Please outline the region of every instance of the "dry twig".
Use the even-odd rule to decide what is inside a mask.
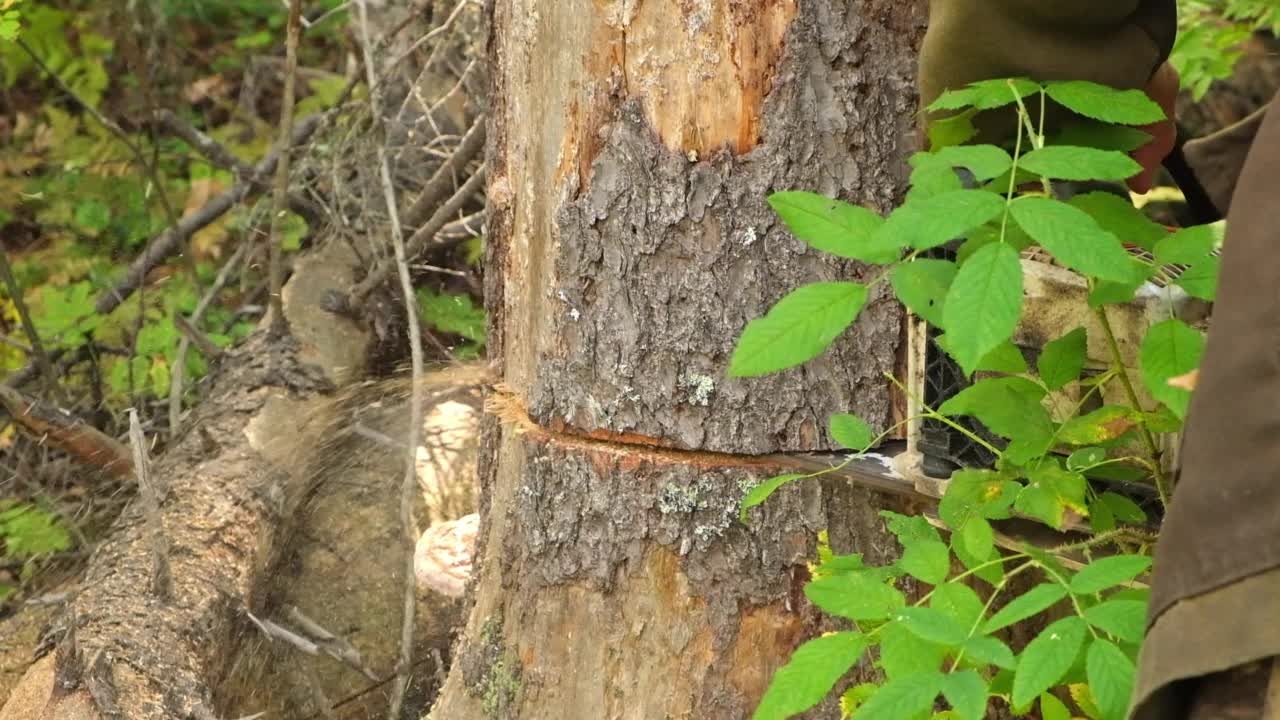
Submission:
[[[269,272],[270,282],[270,307],[271,317],[270,332],[277,337],[288,333],[288,324],[284,315],[282,299],[283,269],[281,230],[287,205],[287,199],[291,154],[284,153],[276,168],[270,229],[268,237],[270,262]],[[286,42],[286,56],[280,125],[280,145],[288,145],[292,133],[297,69],[297,51],[301,30],[301,0],[290,0]]]
[[[400,518],[403,549],[405,559],[402,622],[399,657],[388,715],[389,720],[399,720],[413,665],[413,643],[416,609],[416,586],[414,568],[415,539],[413,535],[412,505],[416,481],[416,452],[420,442],[422,419],[424,358],[420,327],[397,200],[385,146],[380,144],[378,148],[379,167],[384,197],[389,215],[392,245],[405,305],[411,354],[412,384],[410,403],[410,425],[407,440],[404,474],[401,485]],[[386,132],[382,119],[381,93],[377,89],[371,42],[369,34],[366,0],[356,0],[360,19],[361,42],[368,84],[371,89],[370,99],[373,119],[385,138]]]
[[[30,342],[36,365],[40,370],[43,382],[51,399],[59,403],[65,403],[60,387],[53,372],[52,363],[39,337],[21,289],[14,275],[6,253],[0,247],[0,275],[12,302],[17,311],[25,334]]]
[[[168,557],[169,549],[160,514],[160,492],[150,475],[145,441],[136,408],[130,408],[129,412],[130,436],[135,472],[137,476],[139,494],[152,551],[151,591],[162,600],[172,599],[172,580]]]

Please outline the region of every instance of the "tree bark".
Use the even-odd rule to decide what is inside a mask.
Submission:
[[[874,296],[859,321],[827,354],[799,369],[757,380],[726,379],[727,361],[743,326],[796,286],[825,279],[870,279],[872,268],[821,256],[790,236],[765,203],[769,192],[802,188],[887,210],[902,194],[906,156],[914,149],[914,49],[925,19],[924,4],[868,0],[695,1],[497,0],[491,5],[488,299],[492,348],[506,385],[493,399],[481,461],[481,562],[466,636],[432,717],[441,720],[516,717],[734,718],[747,716],[790,651],[825,625],[801,594],[818,530],[828,529],[834,548],[883,562],[897,550],[876,514],[895,500],[842,483],[800,483],[781,492],[745,525],[738,521],[739,500],[753,484],[781,470],[762,454],[832,449],[825,422],[832,412],[855,412],[881,428],[891,422],[893,397],[883,373],[895,370],[903,314],[886,292]]]

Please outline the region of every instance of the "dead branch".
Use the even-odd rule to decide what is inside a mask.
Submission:
[[[416,452],[420,442],[423,408],[422,380],[424,369],[424,357],[421,334],[394,184],[391,175],[385,144],[378,144],[378,157],[383,193],[389,215],[392,245],[405,304],[412,364],[412,385],[410,405],[410,424],[407,440],[404,474],[401,487],[400,519],[405,568],[400,650],[388,715],[389,720],[399,720],[413,665],[413,641],[416,613],[416,585],[414,573],[414,553],[415,543],[412,513],[414,490],[416,486]],[[370,99],[373,119],[385,139],[386,129],[382,117],[381,93],[377,90],[366,4],[365,0],[356,0],[360,19],[361,42],[368,81],[371,90]]]
[[[446,224],[449,218],[455,215],[482,189],[485,179],[485,170],[481,168],[439,208],[425,224],[415,232],[407,244],[406,254],[408,258],[416,258],[427,249],[429,244]],[[372,291],[385,281],[395,268],[393,264],[379,263],[365,279],[353,287],[348,301],[350,307],[359,306]]]
[[[420,225],[446,198],[448,193],[456,184],[458,174],[482,151],[485,142],[486,124],[483,114],[475,120],[449,158],[438,167],[417,197],[411,207],[404,212],[403,217],[405,225],[413,227]]]
[[[66,411],[50,406],[11,387],[0,385],[0,403],[26,432],[43,442],[67,452],[79,461],[90,466],[100,468],[114,477],[123,479],[133,476],[133,467],[128,449],[120,443]]]
[[[168,406],[170,426],[170,433],[175,433],[179,427],[181,418],[181,398],[183,391],[186,358],[191,342],[195,339],[185,331],[179,342],[171,372]],[[193,332],[214,299],[227,282],[233,269],[248,252],[249,242],[244,242],[237,249],[220,270],[213,283],[202,296],[193,312],[188,326]],[[211,358],[219,353],[210,354],[207,350],[202,348],[206,356]],[[174,322],[185,321],[175,314]],[[182,325],[177,326],[182,329]]]
[[[164,129],[185,141],[217,166],[237,173],[238,179],[245,180],[253,175],[253,168],[244,162],[228,149],[211,137],[193,126],[168,109],[162,109],[155,112],[155,118]]]
[[[277,165],[273,193],[271,222],[268,237],[269,248],[270,306],[271,319],[270,330],[273,336],[280,337],[288,333],[288,322],[284,314],[282,297],[283,271],[281,228],[286,211],[291,155],[285,152]],[[287,145],[292,134],[297,68],[297,50],[301,33],[301,0],[290,0],[286,40],[286,54],[279,134],[280,145]]]
[[[152,568],[150,579],[151,592],[164,602],[172,599],[172,576],[169,565],[169,548],[160,513],[161,493],[151,477],[145,441],[136,408],[129,408],[129,433],[140,498],[149,541],[151,546]]]

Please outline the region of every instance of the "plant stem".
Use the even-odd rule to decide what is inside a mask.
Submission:
[[[1124,390],[1131,405],[1135,411],[1142,412],[1142,407],[1134,386],[1125,367],[1116,336],[1104,307],[1097,308],[1095,312],[1103,329],[1113,361],[1115,373],[1120,379]],[[1140,434],[1152,462],[1152,470],[1161,503],[1166,508],[1169,503],[1169,493],[1168,482],[1161,464],[1161,455],[1150,430],[1145,423],[1141,425]]]
[[[924,418],[938,421],[965,435],[970,440],[982,446],[996,456],[1004,456],[1001,451],[977,435],[947,417],[928,407],[922,400],[913,393],[900,381],[890,373],[885,373],[886,377],[901,391],[925,410]]]

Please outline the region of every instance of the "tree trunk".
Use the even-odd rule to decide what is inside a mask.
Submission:
[[[914,46],[924,26],[924,4],[879,0],[642,0],[497,0],[491,7],[490,215],[488,281],[492,350],[504,377],[482,452],[481,564],[466,636],[432,718],[734,718],[747,716],[791,650],[824,626],[801,592],[818,530],[828,529],[834,548],[884,561],[897,547],[876,514],[890,499],[843,483],[801,483],[781,492],[744,525],[738,521],[739,502],[748,487],[780,470],[758,455],[832,449],[825,422],[833,412],[854,412],[883,428],[895,404],[883,373],[895,370],[903,314],[886,292],[873,298],[855,327],[821,358],[795,371],[750,381],[726,379],[727,360],[744,325],[801,283],[837,279],[869,279],[873,269],[821,256],[787,234],[765,203],[769,192],[804,188],[887,210],[903,191],[905,159],[914,146]]]

